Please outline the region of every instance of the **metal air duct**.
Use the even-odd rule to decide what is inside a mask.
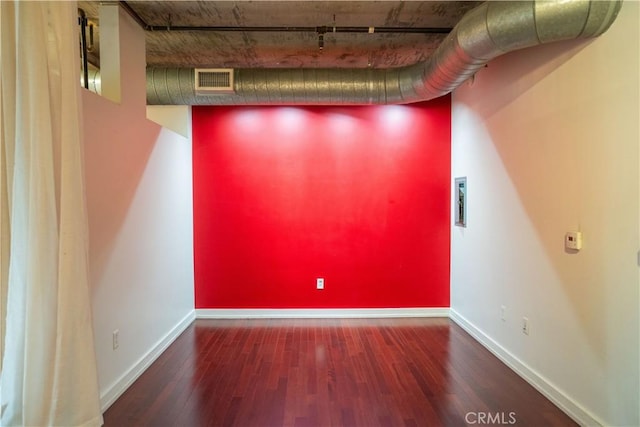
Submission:
[[[337,105],[402,104],[428,100],[450,93],[492,59],[511,51],[556,41],[596,37],[605,32],[614,21],[621,6],[622,0],[607,1],[591,0],[539,0],[535,1],[489,1],[467,13],[446,38],[429,60],[402,68],[380,69],[234,69],[234,94],[196,95],[193,69],[181,68],[151,68],[147,70],[147,104],[188,105]]]

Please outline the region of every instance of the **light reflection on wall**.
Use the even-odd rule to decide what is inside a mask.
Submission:
[[[277,107],[272,110],[273,116],[272,122],[275,126],[278,133],[287,135],[298,134],[304,131],[306,126],[308,123],[308,116],[309,112],[299,108],[293,107]]]
[[[327,125],[331,130],[335,137],[348,137],[352,136],[357,129],[358,125],[358,120],[353,116],[348,114],[338,113],[328,113],[325,117]]]
[[[414,110],[411,106],[395,105],[390,105],[386,106],[381,106],[377,111],[377,125],[379,129],[386,137],[397,138],[407,133],[407,129],[409,129],[414,121]]]

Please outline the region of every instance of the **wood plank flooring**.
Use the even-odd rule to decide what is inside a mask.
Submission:
[[[450,320],[441,318],[410,319],[287,319],[255,320],[196,320],[105,413],[105,427],[144,426],[238,426],[242,427],[301,426],[456,426],[475,425],[574,426],[574,422]]]

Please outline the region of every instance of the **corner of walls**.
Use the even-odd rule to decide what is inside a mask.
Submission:
[[[454,93],[452,108],[452,177],[468,176],[468,228],[451,227],[451,317],[581,424],[640,425],[639,276],[637,255],[640,245],[639,196],[640,37],[638,22],[640,3],[625,2],[617,19],[608,32],[595,40],[557,43],[524,50],[500,57]],[[566,231],[583,231],[584,247],[578,253],[565,250],[563,240]],[[529,334],[522,333],[523,317],[528,317]]]
[[[102,406],[105,410],[194,319],[192,174],[190,127],[186,137],[147,120],[145,110],[144,33],[126,13],[118,9],[118,29],[116,43],[120,43],[119,72],[127,78],[122,80],[122,96],[119,104],[83,90],[83,107],[85,168],[90,247],[89,254],[93,317],[96,352]]]
[[[191,106],[183,105],[148,105],[146,108],[147,118],[152,121],[185,137],[186,138],[190,138],[191,125]]]

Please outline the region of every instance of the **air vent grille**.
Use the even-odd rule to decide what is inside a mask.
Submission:
[[[223,72],[201,72],[197,75],[199,80],[198,84],[200,88],[206,87],[207,88],[229,87],[230,83],[230,77],[229,73]]]
[[[195,69],[195,90],[197,95],[209,95],[219,93],[226,93],[234,92],[233,83],[233,69]]]

